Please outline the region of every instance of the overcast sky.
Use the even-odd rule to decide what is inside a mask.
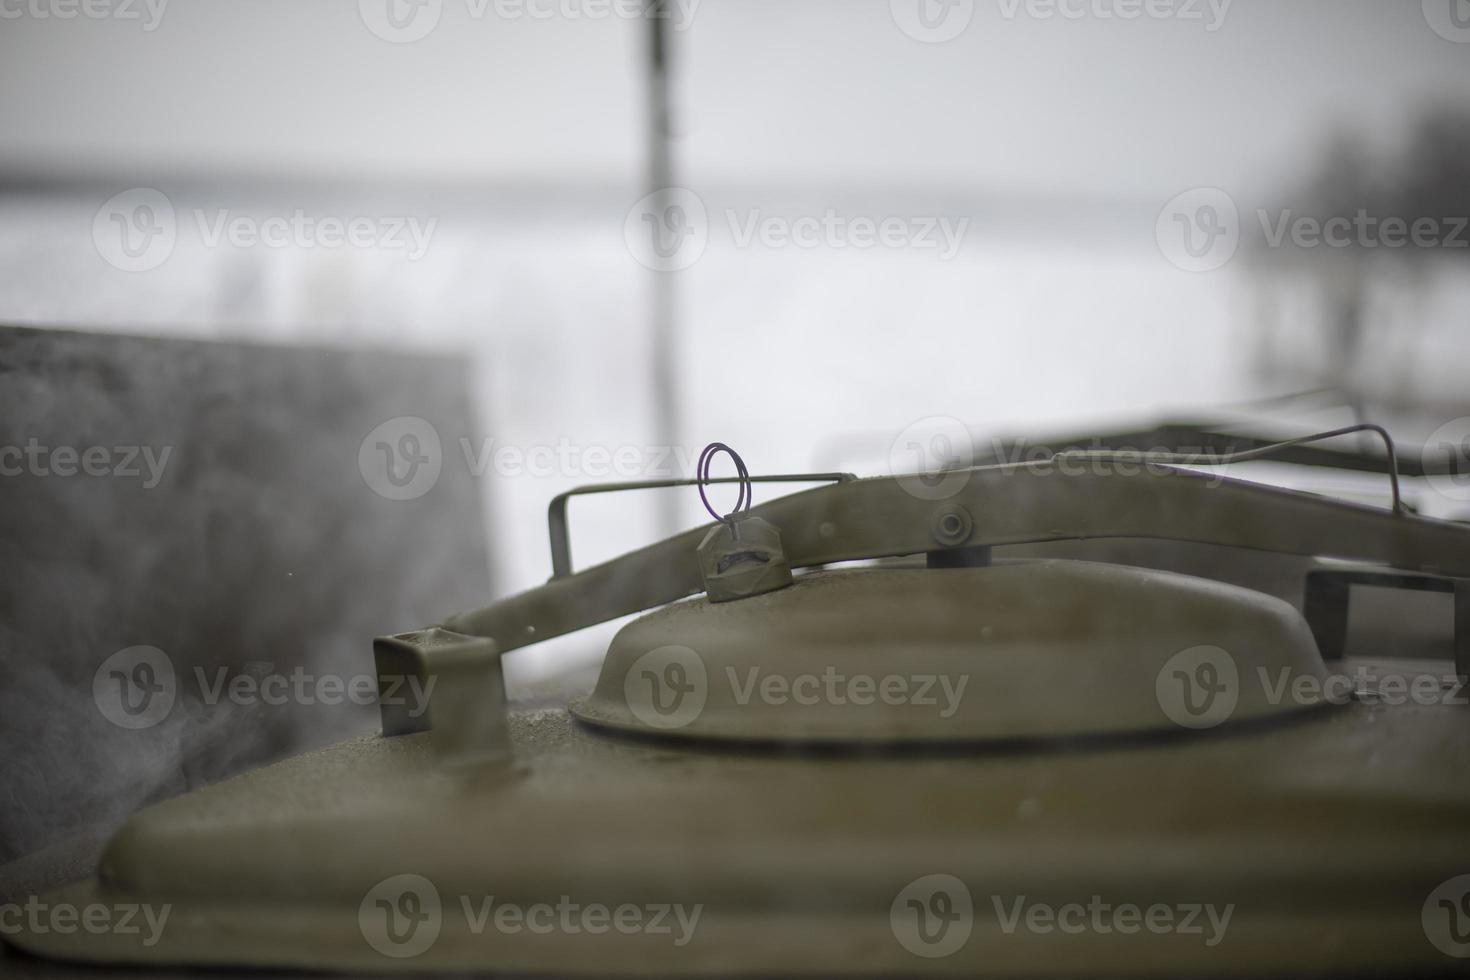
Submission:
[[[1175,409],[1308,386],[1295,375],[1258,377],[1260,337],[1272,337],[1273,363],[1310,366],[1321,357],[1314,326],[1334,309],[1308,288],[1278,296],[1253,281],[1244,262],[1202,275],[1173,263],[1157,235],[1159,209],[1185,188],[1226,187],[1245,209],[1265,203],[1311,164],[1330,129],[1349,126],[1374,146],[1391,145],[1425,105],[1470,97],[1470,31],[1454,29],[1448,0],[1085,0],[927,0],[927,23],[914,0],[683,0],[676,34],[680,183],[704,195],[712,217],[709,249],[680,279],[678,364],[686,451],[717,437],[739,447],[757,471],[845,468],[877,473],[915,419],[962,418],[977,431],[1031,432],[1165,416]],[[0,319],[252,340],[445,345],[474,352],[485,431],[503,445],[652,445],[647,273],[625,239],[629,208],[643,193],[645,23],[615,16],[594,18],[568,0],[168,0],[88,0],[93,11],[139,14],[138,20],[40,17],[82,0],[0,0],[0,177],[85,176],[108,184],[68,195],[0,194]],[[303,205],[321,214],[322,187],[355,180],[396,182],[378,203],[440,222],[423,262],[380,249],[209,247],[194,230],[191,208],[280,215]],[[914,249],[740,247],[724,213],[818,215],[836,206],[848,214],[964,217],[971,232],[951,261]],[[1377,306],[1390,349],[1364,361],[1425,391],[1436,377],[1452,392],[1463,354],[1413,340],[1438,324],[1460,336],[1467,287],[1441,279],[1401,283]],[[182,215],[178,249],[158,268],[136,274],[110,265],[97,245],[97,208],[123,187],[167,187]],[[590,474],[563,472],[549,478],[485,479],[495,554],[510,587],[545,578],[544,501]],[[578,562],[608,557],[653,536],[651,504],[579,503]],[[240,176],[331,181],[273,196],[229,183]],[[467,194],[414,195],[414,186],[468,184]],[[717,397],[737,377],[741,397]],[[1123,21],[1126,9],[1163,13]]]
[[[682,174],[690,183],[890,185],[1061,196],[1148,197],[1208,183],[1254,191],[1293,174],[1334,121],[1360,126],[1369,138],[1387,140],[1427,101],[1470,95],[1470,44],[1446,40],[1429,26],[1447,0],[1199,0],[1149,0],[1164,16],[1119,19],[1129,0],[961,0],[951,9],[929,0],[931,15],[951,13],[963,30],[943,44],[913,37],[903,0],[683,0],[677,34]],[[394,44],[369,26],[389,0],[249,0],[89,0],[122,17],[58,19],[69,0],[0,0],[0,167],[9,172],[199,175],[235,174],[635,186],[642,160],[644,24],[615,14],[594,18],[575,0],[426,0],[433,27],[419,40]]]

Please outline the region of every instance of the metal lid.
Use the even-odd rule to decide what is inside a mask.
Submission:
[[[791,587],[740,601],[715,604],[702,597],[663,607],[625,626],[612,641],[594,694],[570,708],[584,722],[630,732],[732,741],[919,743],[1070,737],[1167,729],[1199,729],[1286,713],[1320,703],[1291,696],[1296,677],[1326,678],[1325,668],[1305,621],[1287,602],[1249,590],[1174,573],[1084,562],[1047,560],[950,569],[858,569],[811,572]]]

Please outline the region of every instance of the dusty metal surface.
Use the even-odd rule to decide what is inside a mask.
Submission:
[[[26,948],[65,958],[369,970],[442,968],[615,972],[852,972],[1138,973],[1434,969],[1450,963],[1426,938],[1420,917],[1426,897],[1441,881],[1470,867],[1470,785],[1445,778],[1470,752],[1470,728],[1455,708],[1355,704],[1275,723],[1165,739],[1091,742],[1043,752],[1011,750],[938,757],[908,754],[793,757],[776,753],[712,753],[672,743],[615,740],[588,733],[556,709],[512,716],[517,770],[481,780],[438,767],[427,735],[361,739],[260,771],[139,813],[106,851],[102,879],[66,893],[70,901],[172,901],[170,927],[151,948],[120,935],[19,936]],[[1095,895],[1111,903],[1233,905],[1228,931],[1209,948],[1204,933],[1045,935],[1003,928],[1015,900],[1088,903]],[[678,934],[474,929],[474,911],[492,894],[499,902],[701,907],[684,944]],[[952,956],[917,958],[895,937],[890,908],[906,885],[940,871],[965,883],[973,902],[973,929]],[[374,919],[360,917],[361,904],[383,881],[408,872],[431,882],[440,901],[436,937],[412,958],[385,957],[369,941]]]
[[[749,742],[962,742],[986,739],[1058,738],[1168,729],[1177,725],[1158,695],[1158,678],[1182,653],[1202,646],[1226,651],[1242,682],[1230,720],[1238,723],[1312,707],[1286,699],[1273,702],[1257,677],[1321,680],[1326,674],[1309,630],[1291,606],[1258,592],[1168,573],[1085,562],[1031,561],[976,568],[840,570],[808,573],[787,589],[729,604],[695,598],[663,608],[624,626],[610,646],[595,693],[571,707],[578,719],[622,730]]]
[[[1328,621],[1310,595],[1287,602],[1312,573],[1462,592],[1470,567],[1470,529],[1171,469],[1126,475],[1002,467],[964,471],[964,485],[934,500],[898,479],[851,481],[758,507],[791,566],[922,554],[929,567],[812,571],[769,593],[679,602],[632,622],[614,641],[592,698],[567,704],[503,714],[502,655],[525,645],[701,590],[700,528],[429,629],[378,641],[379,682],[412,676],[431,694],[417,719],[385,710],[386,737],[364,737],[139,812],[106,847],[97,876],[45,896],[55,907],[167,909],[173,917],[153,934],[22,929],[15,942],[39,954],[81,961],[378,971],[472,970],[685,975],[762,974],[1139,975],[1441,971],[1470,955],[1470,786],[1463,781],[1470,717],[1453,659],[1422,667],[1398,660],[1371,677],[1329,672],[1300,608]],[[1249,555],[1268,555],[1265,593],[1171,572],[1069,561],[992,561],[1009,547],[1068,547],[1132,539],[1200,548],[1187,561],[1251,580]],[[879,693],[919,675],[950,678],[951,703],[887,702]],[[806,705],[797,694],[834,673],[872,683]],[[1140,549],[1139,566],[1166,555]]]

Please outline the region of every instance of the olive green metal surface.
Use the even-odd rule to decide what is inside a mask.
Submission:
[[[73,887],[52,900],[172,902],[170,925],[153,947],[128,936],[42,933],[13,937],[26,950],[69,959],[369,970],[478,969],[545,972],[1077,974],[1178,975],[1428,969],[1455,966],[1424,937],[1420,909],[1435,884],[1470,869],[1470,785],[1460,778],[1470,739],[1463,708],[1357,704],[1213,734],[951,755],[788,756],[777,753],[713,753],[672,742],[612,740],[581,729],[559,709],[511,715],[516,768],[477,775],[437,767],[428,735],[364,738],[259,771],[138,813],[112,843],[102,862],[102,879]],[[1001,929],[992,899],[1087,903],[1095,894],[1119,902],[1234,903],[1225,938],[1206,948],[1203,935],[1041,935]],[[703,907],[691,940],[677,947],[669,935],[473,932],[463,911],[489,896],[508,902],[686,903]],[[952,956],[924,960],[900,946],[890,925],[890,904],[907,883],[935,872],[956,876],[974,895],[975,930]],[[403,873],[430,880],[442,903],[442,927],[431,945],[411,958],[384,957],[365,940],[358,910],[376,884]]]
[[[612,642],[594,695],[571,706],[582,721],[628,731],[743,742],[929,743],[1134,733],[1175,727],[1158,697],[1157,679],[1173,658],[1196,647],[1224,650],[1242,677],[1231,723],[1312,708],[1288,698],[1269,699],[1273,686],[1326,677],[1311,634],[1297,612],[1280,599],[1206,579],[1114,565],[1069,561],[1033,561],[954,569],[864,569],[811,572],[788,588],[730,604],[694,598],[650,613],[625,626]],[[698,691],[696,705],[664,677],[672,669],[674,679]]]
[[[1456,938],[1470,907],[1470,711],[1455,675],[1470,670],[1470,528],[1172,469],[1065,472],[1053,462],[967,470],[941,500],[899,478],[850,481],[777,500],[749,512],[772,526],[790,567],[927,553],[931,568],[809,572],[756,597],[679,602],[630,624],[616,638],[592,695],[505,717],[501,656],[522,646],[701,592],[700,528],[427,629],[377,640],[380,685],[417,673],[433,691],[423,712],[384,710],[385,730],[140,811],[108,845],[97,877],[45,897],[52,903],[167,906],[170,923],[149,943],[136,933],[23,929],[12,941],[43,956],[105,962],[371,970],[659,974],[1217,975],[1445,970],[1470,963],[1470,937]],[[1453,593],[1457,664],[1388,665],[1434,697],[1394,701],[1370,685],[1328,706],[1310,692],[1327,678],[1316,634],[1337,637],[1352,580]],[[1228,909],[1229,924],[1185,930],[1019,927],[1014,909],[1041,908]],[[1141,565],[1181,561],[1221,582],[1150,569],[1050,560],[980,566],[997,549],[1132,540],[1179,542],[1188,553],[1121,545],[1122,560]],[[917,675],[951,680],[949,708],[871,697]],[[865,678],[864,697],[802,704],[793,692],[834,673]],[[600,909],[600,928],[530,927],[531,910]],[[612,928],[606,916],[663,908],[662,928]],[[1189,692],[1228,689],[1224,715],[1196,717]],[[1293,582],[1308,571],[1328,584],[1298,606]]]

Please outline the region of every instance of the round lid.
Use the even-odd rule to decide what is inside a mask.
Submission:
[[[702,597],[665,606],[623,627],[610,644],[595,691],[570,709],[583,722],[629,732],[730,741],[921,743],[1070,737],[1167,729],[1200,729],[1288,712],[1319,703],[1293,694],[1322,686],[1292,683],[1301,676],[1325,680],[1325,669],[1307,624],[1291,606],[1274,597],[1214,581],[1154,570],[1076,561],[1044,560],[955,569],[875,568],[810,572],[785,589],[717,605]]]

